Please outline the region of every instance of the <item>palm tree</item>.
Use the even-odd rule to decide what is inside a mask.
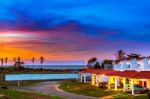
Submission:
[[[90,66],[98,60],[96,59],[98,58],[94,57],[88,60],[88,67],[91,68],[93,66]]]
[[[117,58],[117,60],[121,60],[125,58],[126,56],[125,55],[126,53],[121,49],[119,50],[114,54]]]
[[[17,67],[19,68],[21,58],[19,56],[17,59]]]
[[[2,69],[3,71],[3,66],[4,60],[5,59],[1,58],[1,63]]]
[[[5,80],[2,78],[4,77],[3,74],[3,63],[4,61],[2,57],[0,60],[1,60],[1,64],[2,68],[1,67],[2,73],[0,73],[1,74],[0,77],[0,81],[1,81]]]
[[[16,62],[16,58],[15,57],[13,58],[14,62]]]
[[[40,57],[41,69],[42,72],[42,65],[44,61],[44,57]]]
[[[6,66],[7,66],[8,58],[6,56],[5,61]]]
[[[35,60],[34,56],[32,59],[32,63],[34,64]]]
[[[19,63],[21,59],[19,56],[17,60]]]

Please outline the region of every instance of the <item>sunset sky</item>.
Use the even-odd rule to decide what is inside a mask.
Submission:
[[[150,55],[150,0],[0,0],[0,57],[10,57],[10,58],[19,56],[25,59],[29,59],[33,57],[37,57],[44,56],[48,60],[86,60],[94,56],[100,59],[111,59],[116,57],[113,55],[118,49],[122,49],[129,53],[139,53],[146,56]]]

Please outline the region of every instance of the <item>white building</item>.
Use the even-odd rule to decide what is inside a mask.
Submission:
[[[129,70],[144,71],[150,71],[150,59],[148,58],[141,58],[143,59],[138,59],[124,60],[118,62],[113,64],[113,69],[116,70],[120,71]]]

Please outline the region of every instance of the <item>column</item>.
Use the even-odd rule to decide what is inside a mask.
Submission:
[[[92,74],[92,83],[90,84],[94,85],[95,83],[94,74]]]
[[[118,83],[117,77],[115,77],[115,91],[117,91],[117,87]]]
[[[108,83],[108,89],[112,89],[110,87],[111,81],[110,83],[111,79],[109,76]]]
[[[82,82],[82,74],[80,74],[80,82]]]
[[[96,86],[99,87],[98,75],[96,75]]]
[[[20,83],[18,79],[18,86],[20,86]]]
[[[123,92],[125,92],[126,86],[126,78],[123,78]]]
[[[132,91],[132,95],[134,95],[134,79],[131,79],[131,85]]]
[[[84,74],[84,83],[86,83],[86,74]]]
[[[78,72],[77,82],[81,81],[80,80],[80,74]]]

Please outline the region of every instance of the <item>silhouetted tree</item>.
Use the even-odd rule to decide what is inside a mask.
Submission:
[[[21,59],[19,56],[17,60],[19,63]]]
[[[108,66],[107,69],[112,69],[113,64],[112,66],[113,60],[107,60],[107,59],[103,61],[102,66],[103,69],[107,67],[104,66]]]
[[[6,66],[7,66],[8,58],[6,56],[5,61]]]
[[[113,60],[107,60],[108,59],[104,60],[103,64],[104,63],[105,64],[112,64]]]
[[[13,61],[16,62],[16,58],[14,56]]]
[[[98,58],[94,57],[88,60],[88,68],[91,68],[93,64],[94,63],[98,60],[96,59]]]
[[[19,56],[17,59],[17,65],[16,63],[18,69],[20,66],[20,62],[21,58]]]
[[[101,69],[100,63],[98,62],[96,62],[94,66],[95,69]]]
[[[0,73],[0,82],[3,81],[4,81],[4,77],[5,75],[3,73],[3,67],[4,59],[2,57],[0,60],[1,60],[1,64],[2,68],[1,66],[2,73]]]
[[[141,55],[140,54],[132,53],[128,55],[127,54],[128,58],[133,59],[137,59],[141,58]]]
[[[2,71],[3,69],[4,59],[2,58],[1,57],[1,61]]]
[[[114,55],[116,56],[117,60],[121,60],[125,58],[125,54],[127,54],[121,49],[117,51]]]
[[[42,72],[42,66],[44,61],[44,57],[40,57],[41,69]]]
[[[20,70],[19,71],[24,69],[24,67],[22,65],[25,63],[23,62],[22,62],[20,57],[18,57],[17,60],[14,65],[16,70]],[[15,62],[15,59],[14,60]]]
[[[32,63],[34,64],[35,60],[34,56],[32,59]]]

